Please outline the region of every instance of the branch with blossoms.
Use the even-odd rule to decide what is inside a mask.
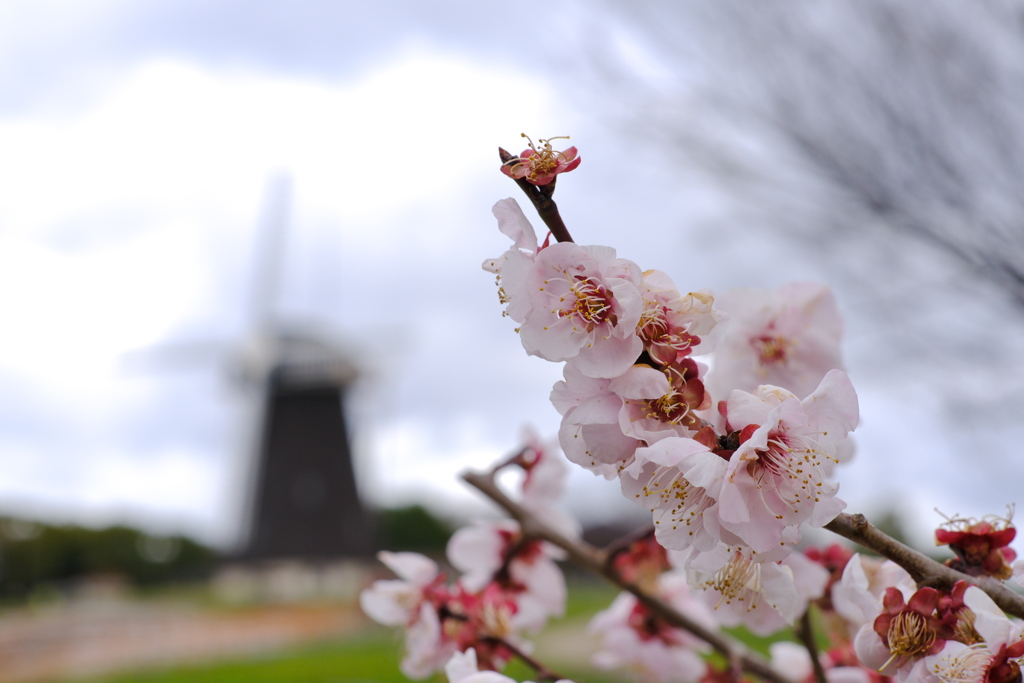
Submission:
[[[633,595],[659,619],[665,623],[685,630],[709,644],[729,662],[745,671],[775,683],[794,683],[790,679],[775,670],[759,656],[751,652],[741,643],[708,627],[647,590],[640,583],[630,580],[609,561],[610,555],[579,540],[573,540],[548,527],[522,506],[511,499],[499,488],[495,480],[497,469],[487,473],[463,472],[461,478],[500,506],[519,523],[525,536],[541,539],[563,549],[571,562],[580,567],[601,576]]]
[[[497,277],[499,299],[527,353],[565,366],[549,397],[562,418],[557,447],[529,435],[524,448],[486,473],[464,472],[463,479],[505,510],[511,520],[475,523],[452,536],[446,557],[459,576],[450,583],[432,560],[409,553],[380,555],[399,580],[377,582],[361,596],[364,611],[379,622],[406,627],[403,673],[419,679],[443,668],[452,683],[512,680],[497,673],[512,657],[527,663],[542,681],[560,677],[533,655],[529,637],[564,610],[566,586],[556,561],[567,560],[609,580],[624,592],[589,625],[599,645],[596,665],[630,670],[644,683],[736,683],[748,674],[775,683],[878,683],[891,676],[903,683],[1021,683],[1024,628],[1006,615],[1024,617],[1024,600],[1001,583],[1011,578],[1024,584],[1024,568],[1009,545],[1016,535],[1010,518],[948,519],[935,537],[956,555],[943,565],[882,533],[861,515],[846,515],[835,478],[838,466],[852,458],[860,408],[852,382],[841,367],[841,322],[834,298],[824,286],[797,282],[767,291],[681,293],[667,273],[642,269],[609,247],[574,244],[553,200],[556,177],[581,165],[576,147],[556,152],[550,139],[542,139],[517,157],[500,149],[501,170],[525,192],[552,234],[541,243],[515,199],[500,200],[492,211],[512,246],[482,266]],[[578,523],[559,507],[567,461],[617,483],[625,497],[649,510],[654,526],[601,550],[582,542]],[[803,530],[823,527],[888,559],[882,561],[837,544],[823,549],[803,547]],[[721,630],[741,626],[756,635],[776,637],[766,661]],[[497,485],[497,474],[512,466],[524,472],[519,491],[511,495]]]

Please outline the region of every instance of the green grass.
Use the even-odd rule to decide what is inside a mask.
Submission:
[[[265,656],[248,656],[208,663],[173,666],[87,679],[76,678],[73,683],[409,683],[398,669],[402,648],[400,633],[369,624],[357,634],[343,639],[274,652]],[[590,666],[585,654],[563,646],[567,636],[571,642],[587,644],[586,638],[575,634],[583,633],[591,616],[609,605],[618,592],[614,587],[595,581],[579,581],[570,587],[566,618],[552,623],[548,632],[537,637],[538,655],[561,674],[581,683],[621,683],[630,679],[620,673],[600,671]],[[533,671],[519,662],[513,662],[504,673],[517,681],[534,680]],[[755,638],[739,629],[732,633],[755,650],[766,652],[769,639]],[[442,681],[441,676],[430,681]]]
[[[398,671],[399,643],[394,634],[373,628],[365,634],[342,641],[312,645],[266,656],[227,660],[211,663],[148,670],[90,679],[75,679],[76,683],[369,683],[407,683],[408,679]]]

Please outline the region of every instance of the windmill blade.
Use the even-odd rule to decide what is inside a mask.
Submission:
[[[274,312],[278,297],[284,264],[285,238],[291,206],[292,180],[290,173],[279,171],[268,179],[254,246],[253,270],[248,311],[249,333],[251,337],[272,336],[275,330]]]

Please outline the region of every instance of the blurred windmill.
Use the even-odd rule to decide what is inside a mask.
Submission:
[[[326,560],[367,555],[375,550],[372,522],[359,497],[345,413],[345,397],[358,372],[350,357],[326,339],[306,331],[289,330],[277,317],[275,307],[281,276],[291,190],[290,176],[279,174],[269,181],[256,242],[254,277],[249,304],[247,337],[229,355],[229,375],[249,403],[247,415],[257,417],[250,422],[242,510],[242,535],[234,559],[252,561],[285,559]],[[197,354],[209,356],[210,344],[176,346],[157,351],[158,361],[173,355],[192,362]]]

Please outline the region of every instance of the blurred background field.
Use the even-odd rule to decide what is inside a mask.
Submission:
[[[106,683],[196,681],[215,683],[238,681],[296,683],[394,683],[408,681],[398,670],[402,636],[367,619],[351,599],[323,599],[232,604],[206,590],[177,588],[141,596],[95,588],[93,593],[60,603],[50,600],[0,614],[0,680]],[[537,653],[560,672],[598,683],[620,679],[587,665],[595,644],[584,633],[589,617],[610,604],[616,593],[611,587],[586,579],[579,579],[572,584],[566,618],[554,623],[537,640]],[[517,662],[508,669],[522,680],[530,679],[530,670]],[[20,622],[21,639],[12,636],[10,625],[15,618]]]

